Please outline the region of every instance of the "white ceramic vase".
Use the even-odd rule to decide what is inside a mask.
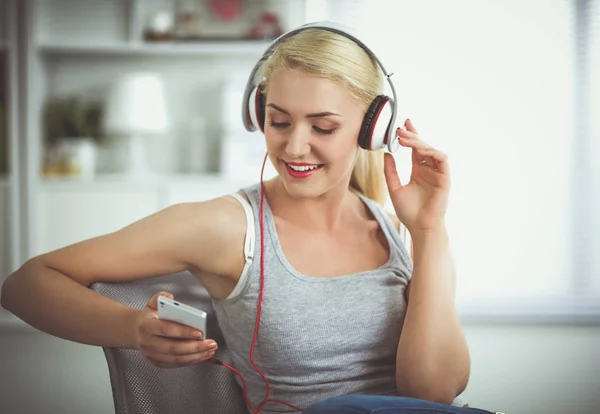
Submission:
[[[92,138],[84,137],[70,138],[63,139],[59,145],[59,151],[68,166],[68,170],[70,175],[86,180],[92,180],[96,174],[97,154],[97,144]]]

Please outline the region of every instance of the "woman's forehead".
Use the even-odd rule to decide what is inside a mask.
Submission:
[[[340,113],[350,111],[357,105],[348,90],[339,82],[316,75],[308,74],[296,69],[278,72],[270,79],[267,97],[267,103],[272,103],[290,112],[295,111],[309,113],[313,112],[328,111]]]

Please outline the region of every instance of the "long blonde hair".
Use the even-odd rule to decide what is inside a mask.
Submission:
[[[268,92],[270,78],[278,72],[291,69],[299,69],[307,73],[335,81],[346,87],[354,99],[362,106],[365,113],[374,98],[383,92],[383,75],[378,65],[358,44],[342,35],[319,29],[307,29],[283,40],[271,56],[257,72],[256,82],[262,82],[265,94]],[[386,186],[383,171],[383,150],[369,151],[359,148],[350,182],[350,188],[383,205],[386,198]]]

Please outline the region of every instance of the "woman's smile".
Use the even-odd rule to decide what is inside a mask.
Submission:
[[[283,161],[286,167],[286,170],[291,177],[296,178],[307,178],[315,173],[325,165],[323,164],[296,163],[290,163]]]

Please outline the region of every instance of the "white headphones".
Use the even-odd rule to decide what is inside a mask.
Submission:
[[[242,120],[246,130],[251,132],[259,129],[264,132],[265,110],[265,98],[260,80],[256,79],[257,73],[263,62],[268,59],[282,40],[308,29],[316,29],[327,30],[342,35],[358,44],[371,57],[377,62],[390,86],[392,94],[392,98],[385,95],[379,95],[373,100],[364,117],[358,138],[358,145],[362,148],[368,150],[375,150],[386,148],[393,154],[400,146],[395,134],[394,127],[397,115],[396,103],[397,99],[395,88],[390,78],[393,74],[388,74],[384,67],[373,51],[364,44],[355,33],[355,30],[335,22],[324,21],[303,25],[280,36],[274,40],[254,67],[248,79],[246,86],[242,104]]]

